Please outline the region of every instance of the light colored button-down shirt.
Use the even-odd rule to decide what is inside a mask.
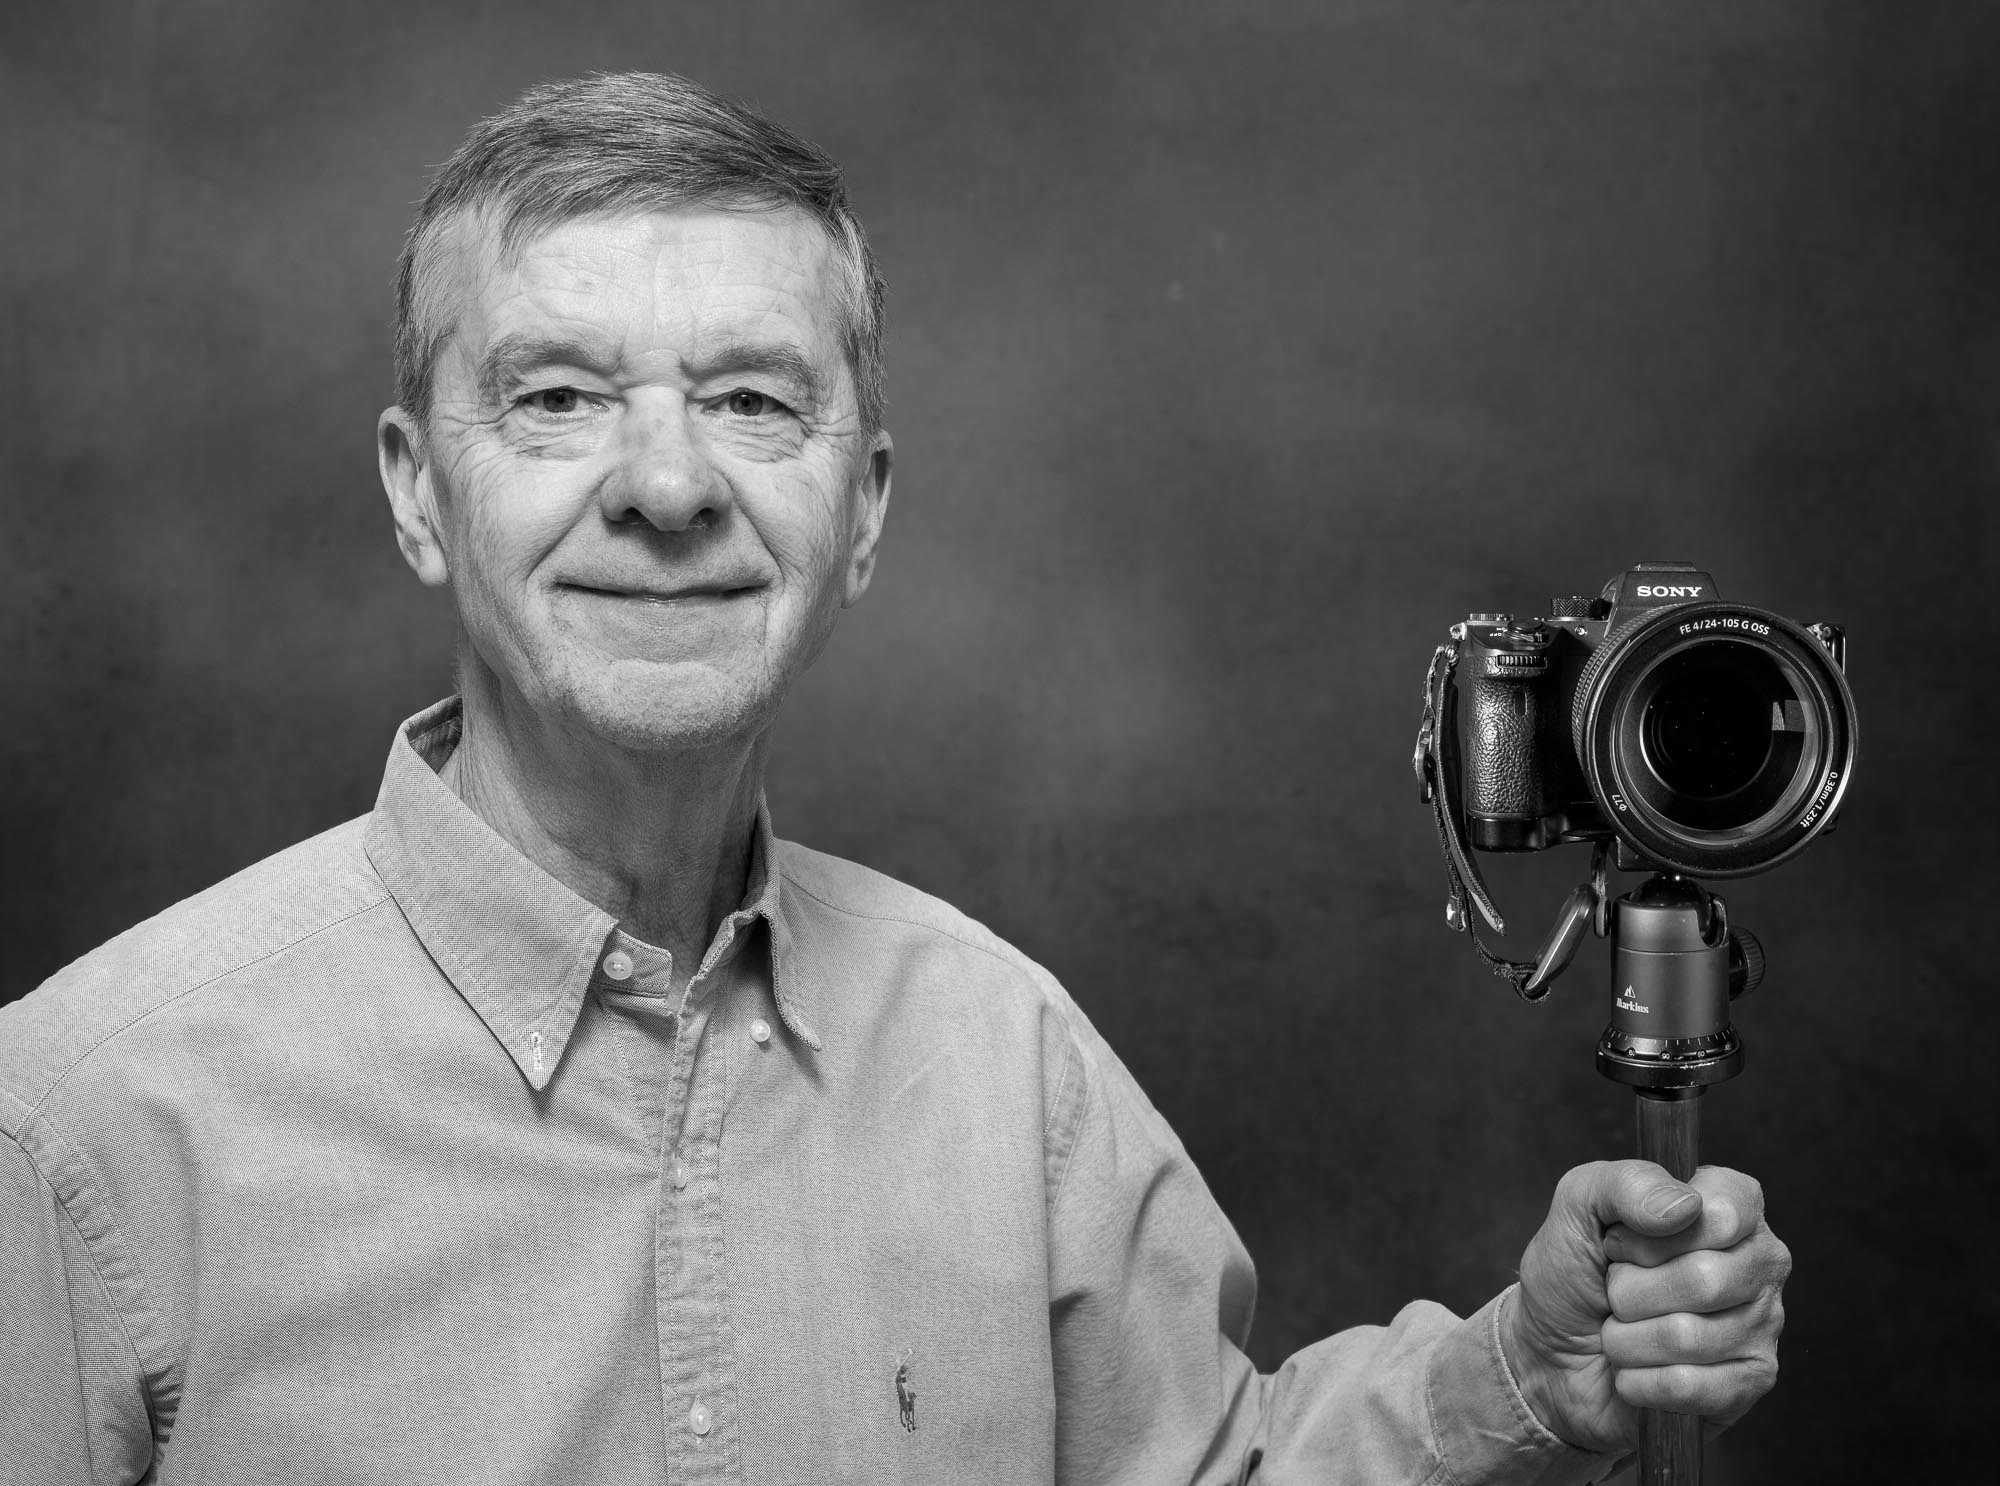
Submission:
[[[1320,1343],[1265,1378],[1243,1356],[1255,1285],[1249,1260],[1173,1134],[1053,978],[976,923],[884,876],[773,839],[761,812],[748,891],[681,996],[671,993],[670,959],[525,860],[464,806],[435,773],[460,736],[455,703],[413,718],[396,739],[375,812],[268,860],[119,937],[0,1014],[0,1479],[10,1483],[320,1483],[1084,1482],[1584,1480],[1609,1462],[1568,1448],[1537,1424],[1506,1370],[1492,1304],[1465,1322],[1428,1303]]]

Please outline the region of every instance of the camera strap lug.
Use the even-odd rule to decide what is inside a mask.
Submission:
[[[1840,670],[1844,673],[1846,669],[1846,636],[1844,627],[1822,622],[1805,625],[1805,630],[1815,638]]]

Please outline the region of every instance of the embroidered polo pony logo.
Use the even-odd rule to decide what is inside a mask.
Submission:
[[[913,1349],[906,1349],[899,1359],[894,1380],[902,1427],[912,1433],[917,1429],[916,1408],[916,1395],[912,1362]]]

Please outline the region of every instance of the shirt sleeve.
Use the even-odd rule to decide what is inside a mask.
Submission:
[[[1568,1446],[1539,1423],[1517,1388],[1499,1343],[1500,1296],[1465,1321],[1433,1302],[1410,1303],[1387,1324],[1345,1330],[1297,1353],[1271,1377],[1260,1376],[1245,1355],[1256,1284],[1250,1259],[1175,1136],[1100,1042],[1078,1051],[1084,1070],[1053,1112],[1049,1135],[1051,1330],[1057,1406],[1057,1479],[1061,1486],[1156,1486],[1159,1482],[1226,1483],[1358,1482],[1450,1486],[1520,1483],[1560,1486],[1600,1479],[1620,1461]]]
[[[6,1478],[46,1486],[121,1486],[141,1479],[152,1459],[150,1424],[139,1362],[80,1234],[46,1181],[15,1140],[0,1133],[0,1399],[0,1471]]]

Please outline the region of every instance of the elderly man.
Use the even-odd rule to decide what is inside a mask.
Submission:
[[[881,287],[834,165],[805,142],[679,79],[630,74],[545,86],[477,128],[435,181],[407,243],[398,308],[398,402],[379,422],[380,462],[402,551],[421,580],[455,595],[461,693],[402,726],[373,813],[272,858],[118,938],[0,1015],[0,1475],[26,1482],[879,1482],[1570,1481],[1600,1476],[1632,1442],[1639,1405],[1733,1418],[1771,1384],[1785,1258],[1749,1178],[1711,1168],[1686,1187],[1635,1161],[1572,1171],[1510,1289],[1466,1321],[1428,1303],[1312,1346],[1267,1378],[1245,1360],[1252,1267],[1172,1133],[1055,981],[984,928],[909,887],[775,838],[762,802],[766,738],[785,694],[871,580],[890,490],[891,440],[881,425]]]

